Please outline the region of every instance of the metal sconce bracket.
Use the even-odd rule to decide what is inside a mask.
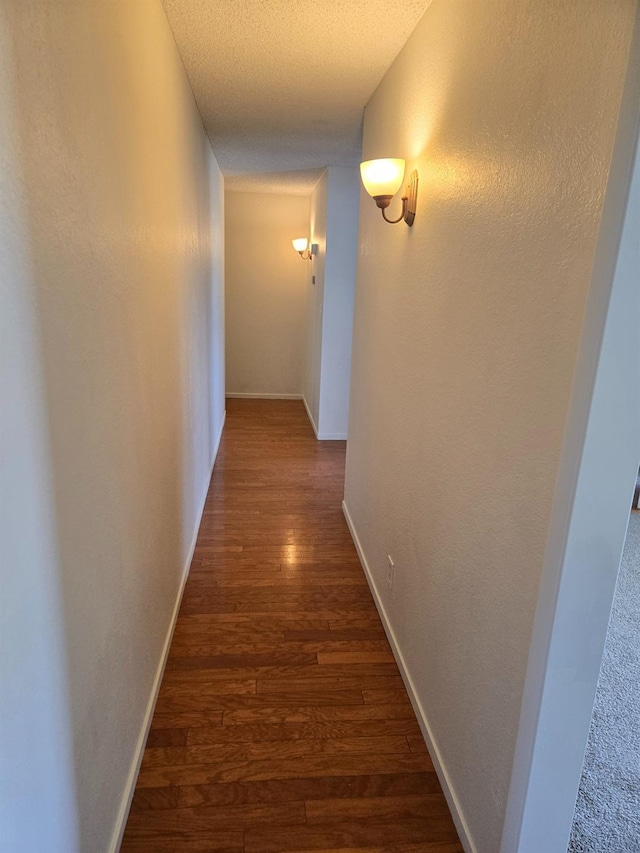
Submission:
[[[418,174],[417,170],[413,170],[409,177],[409,182],[406,186],[406,194],[402,196],[402,211],[400,215],[397,219],[392,220],[387,217],[385,211],[390,204],[393,197],[388,195],[374,196],[374,199],[377,205],[381,210],[383,218],[390,224],[396,224],[403,220],[408,226],[412,226],[415,218],[417,207],[418,181]]]
[[[300,256],[303,260],[307,260],[311,261],[314,255],[317,255],[318,248],[318,244],[311,243],[307,249],[298,252]]]
[[[404,220],[408,226],[412,226],[415,219],[417,208],[418,184],[419,180],[417,170],[413,170],[410,174],[406,192],[406,202],[404,214]]]

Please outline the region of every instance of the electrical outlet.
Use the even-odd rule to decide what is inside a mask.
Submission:
[[[395,565],[390,555],[388,555],[387,581],[390,589],[393,587],[395,569]]]

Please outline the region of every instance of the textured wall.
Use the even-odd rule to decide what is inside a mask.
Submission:
[[[12,733],[10,783],[12,823],[2,821],[12,851],[75,850],[90,853],[104,853],[110,843],[207,482],[215,439],[223,417],[222,238],[222,182],[160,3],[104,0],[48,3],[12,0],[2,5],[3,52],[2,148],[3,204],[0,220],[3,249],[3,297],[21,334],[2,336],[13,408],[3,411],[3,449],[11,460],[13,524],[3,543],[11,557],[11,617],[3,622],[3,664],[17,693],[2,693],[3,732]],[[69,769],[76,789],[65,773],[65,736],[72,735]]]
[[[326,253],[324,275],[324,301],[322,313],[322,346],[320,400],[318,429],[320,437],[346,438],[348,419],[354,301],[358,243],[358,224],[360,181],[358,168],[332,166],[327,169],[328,183],[326,225]]]
[[[418,213],[413,229],[385,224],[368,196],[362,202],[345,499],[474,844],[480,853],[499,850],[534,613],[560,451],[624,75],[634,6],[633,0],[524,3],[435,0],[366,108],[363,158],[401,156],[421,171]],[[394,556],[396,567],[393,591],[386,584],[386,554]]]
[[[0,409],[0,585],[0,803],[1,848],[22,853],[45,849],[53,853],[66,853],[77,850],[76,804],[68,704],[67,673],[60,609],[61,596],[52,507],[52,473],[49,459],[47,414],[44,402],[44,383],[34,306],[35,289],[31,274],[26,199],[20,166],[21,138],[14,111],[12,86],[15,60],[7,21],[0,7],[0,328],[0,386],[3,394]]]
[[[304,287],[310,264],[302,261],[292,247],[292,239],[309,235],[309,200],[305,196],[227,192],[226,197],[225,226],[226,232],[226,381],[229,393],[301,394],[304,357]]]
[[[310,221],[311,241],[318,244],[318,254],[314,257],[311,272],[315,277],[315,285],[308,279],[306,290],[306,362],[304,374],[304,397],[320,438],[344,439],[347,432],[354,299],[357,253],[358,229],[359,177],[357,168],[329,166],[324,172],[314,189],[310,199]]]
[[[318,246],[317,255],[313,258],[305,286],[306,309],[305,322],[305,338],[306,354],[303,395],[317,432],[319,418],[322,345],[322,333],[326,247],[328,189],[328,173],[326,169],[321,178],[317,183],[310,197],[310,240]],[[315,275],[315,286],[310,280]]]

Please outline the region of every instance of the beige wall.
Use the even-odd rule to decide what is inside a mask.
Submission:
[[[362,198],[345,502],[430,732],[468,850],[496,853],[500,844],[534,615],[563,434],[622,89],[635,3],[630,0],[522,4],[498,0],[480,4],[466,0],[435,0],[366,107],[363,159],[397,155],[421,171],[417,216],[413,228],[386,225],[369,197]],[[387,554],[396,561],[393,589],[386,582]]]
[[[317,253],[312,259],[310,273],[305,284],[305,360],[303,376],[303,395],[308,412],[317,434],[319,421],[321,377],[322,342],[325,270],[327,242],[328,173],[326,169],[310,196],[310,240],[318,246]]]
[[[12,796],[1,821],[10,850],[97,853],[113,849],[148,705],[207,484],[224,407],[222,255],[223,204],[222,179],[205,134],[160,3],[114,0],[42,2],[11,0],[0,9],[2,92],[0,111],[2,198],[0,225],[3,313],[3,391],[11,405],[3,408],[3,451],[7,459],[8,516],[3,511],[3,616],[2,765]]]
[[[347,433],[351,362],[354,298],[358,247],[358,220],[360,181],[358,168],[330,166],[327,170],[326,250],[323,287],[321,375],[318,430],[320,438],[346,439]]]
[[[359,173],[355,167],[330,166],[323,173],[310,198],[310,240],[319,248],[313,259],[311,272],[316,282],[307,281],[305,299],[305,313],[306,361],[303,373],[303,396],[318,439],[345,439],[347,430],[354,299],[358,233]]]
[[[234,192],[227,192],[225,207],[226,253],[226,384],[229,393],[301,395],[305,347],[304,332],[305,288],[311,264],[301,259],[291,246],[291,239],[309,235],[309,199],[304,196]]]

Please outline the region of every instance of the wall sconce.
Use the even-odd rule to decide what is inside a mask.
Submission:
[[[381,210],[383,218],[389,223],[394,224],[404,220],[409,227],[414,221],[417,207],[418,175],[416,169],[411,172],[405,193],[402,197],[402,213],[397,219],[392,220],[387,217],[385,211],[402,185],[405,169],[405,160],[397,158],[367,160],[360,165],[362,182],[367,192],[374,200]]]
[[[318,244],[313,243],[309,245],[307,238],[297,238],[291,241],[294,248],[300,255],[303,260],[312,260],[312,257],[317,254]]]

